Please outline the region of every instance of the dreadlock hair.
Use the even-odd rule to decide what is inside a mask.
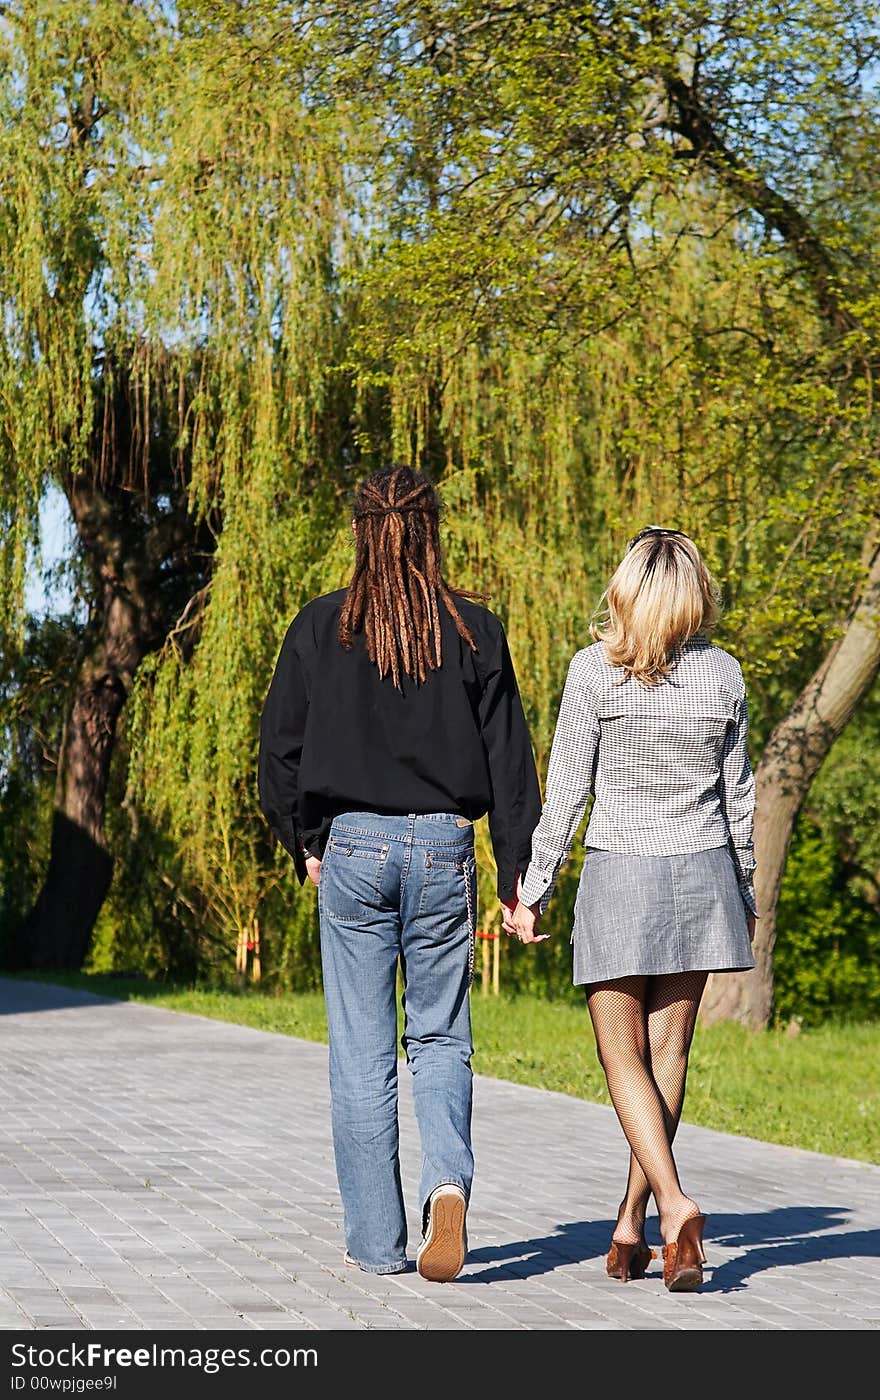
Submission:
[[[460,636],[476,652],[477,646],[455,603],[455,597],[479,597],[449,586],[443,578],[439,529],[440,501],[434,486],[424,475],[404,466],[390,466],[376,472],[356,487],[353,510],[356,544],[355,570],[339,618],[338,635],[341,645],[350,650],[354,634],[364,630],[369,658],[378,668],[382,679],[390,672],[394,685],[400,689],[402,673],[423,683],[429,672],[441,666],[441,633],[438,599],[442,600]]]

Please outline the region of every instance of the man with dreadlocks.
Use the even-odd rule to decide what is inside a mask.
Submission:
[[[260,805],[275,835],[293,857],[298,877],[317,883],[324,989],[328,1015],[330,1084],[335,1158],[344,1211],[347,1262],[377,1274],[406,1270],[407,1231],[398,1157],[396,979],[399,965],[404,986],[404,1047],[413,1082],[422,1153],[420,1196],[422,1235],[416,1266],[426,1279],[449,1282],[462,1268],[467,1248],[465,1222],[473,1172],[471,1140],[472,1050],[468,993],[473,970],[476,900],[473,822],[488,812],[501,901],[515,903],[517,875],[527,867],[541,802],[532,750],[503,627],[473,595],[449,586],[442,573],[438,495],[426,477],[403,466],[380,470],[359,485],[354,500],[355,571],[349,587],[310,601],[292,622],[282,645],[262,715],[259,766]]]

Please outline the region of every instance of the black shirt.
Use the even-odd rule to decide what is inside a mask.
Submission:
[[[532,833],[540,817],[541,799],[532,749],[503,626],[489,610],[466,599],[455,600],[478,648],[475,653],[460,636],[441,602],[442,665],[420,684],[403,675],[401,691],[369,659],[363,634],[356,635],[351,651],[339,645],[337,627],[345,589],[309,601],[291,623],[281,648],[261,719],[259,762],[260,806],[277,838],[293,857],[301,883],[304,878],[303,845],[309,853],[322,856],[334,815],[355,810],[392,814],[450,812],[475,820],[487,813],[498,873],[499,898],[513,899],[517,871],[524,872],[530,861]]]

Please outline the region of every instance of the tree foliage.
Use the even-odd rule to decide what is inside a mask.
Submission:
[[[210,577],[139,670],[114,780],[118,844],[145,857],[117,874],[96,950],[106,967],[135,944],[138,921],[170,928],[177,909],[192,938],[157,942],[150,966],[206,966],[259,925],[273,976],[315,981],[314,905],[308,890],[295,897],[286,857],[270,848],[255,794],[256,721],[285,625],[307,596],[345,582],[350,563],[346,494],[355,477],[391,456],[426,467],[442,486],[449,576],[486,594],[506,625],[543,774],[568,657],[588,640],[588,622],[627,537],[650,521],[690,530],[722,582],[727,607],[718,638],[742,659],[752,695],[753,757],[826,652],[859,588],[877,521],[877,254],[875,73],[877,6],[810,0],[792,13],[773,2],[579,5],[572,0],[324,0],[320,3],[38,3],[4,7],[0,153],[0,504],[6,636],[21,626],[21,582],[43,484],[114,459],[95,452],[96,409],[114,376],[132,385],[144,422],[165,414],[191,515],[211,533]],[[564,980],[576,856],[562,882],[535,977],[545,989]],[[484,917],[491,917],[492,856],[480,833]],[[150,466],[147,447],[124,462],[130,488]]]

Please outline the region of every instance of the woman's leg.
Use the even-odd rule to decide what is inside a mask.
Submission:
[[[670,1145],[674,1140],[684,1101],[689,1052],[695,1028],[698,1011],[708,974],[704,972],[685,972],[655,976],[648,979],[645,997],[647,1025],[647,1062],[664,1106],[667,1137]],[[615,1237],[622,1242],[637,1242],[641,1240],[651,1187],[638,1161],[631,1153],[626,1193],[621,1205]]]
[[[587,999],[599,1055],[606,1077],[612,1102],[632,1151],[657,1201],[664,1242],[675,1240],[683,1220],[699,1212],[697,1205],[682,1192],[667,1132],[667,1109],[648,1065],[647,1036],[646,977],[629,977],[592,985],[587,988]]]

